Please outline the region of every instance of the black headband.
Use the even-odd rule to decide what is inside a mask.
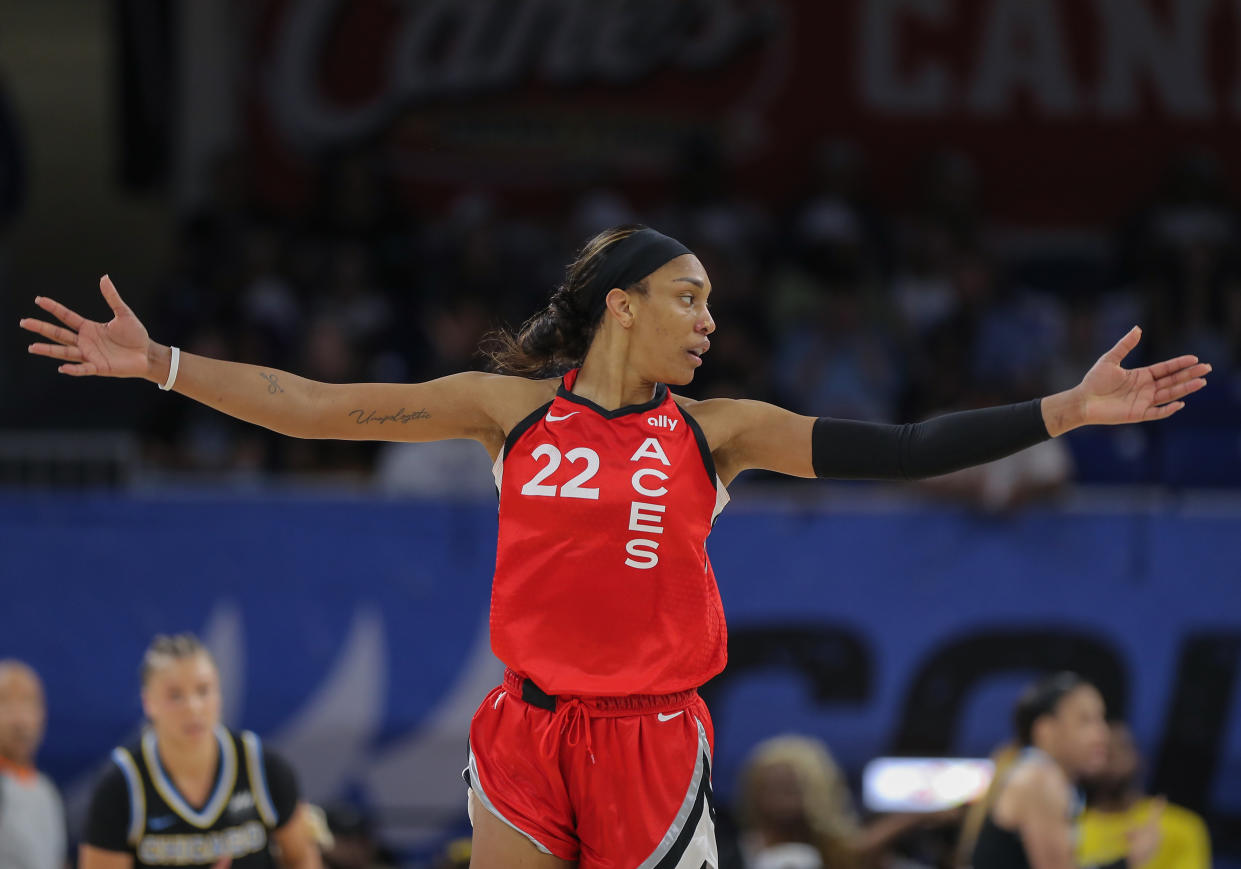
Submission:
[[[678,241],[649,228],[643,228],[611,245],[601,254],[602,261],[590,282],[590,287],[584,294],[590,305],[590,322],[595,324],[602,315],[607,294],[613,288],[626,288],[640,281],[673,259],[692,252]]]

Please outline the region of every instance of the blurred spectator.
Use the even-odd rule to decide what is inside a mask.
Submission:
[[[827,289],[797,325],[779,335],[776,374],[784,404],[791,409],[810,414],[883,422],[893,422],[904,383],[903,366],[891,339],[884,333],[868,308],[862,290],[854,286],[838,286]]]
[[[371,819],[354,807],[342,804],[327,808],[325,812],[328,828],[332,838],[331,846],[324,849],[323,855],[326,869],[391,869],[397,865],[394,855],[376,839]]]
[[[769,215],[761,206],[741,194],[736,188],[725,146],[717,136],[705,132],[692,135],[685,143],[676,169],[670,198],[649,212],[651,224],[679,239],[692,249],[704,243],[753,251],[762,249],[771,231]]]
[[[1181,353],[1191,344],[1200,356],[1217,358],[1226,355],[1224,329],[1226,297],[1241,268],[1241,229],[1236,202],[1230,194],[1217,157],[1208,152],[1195,150],[1182,153],[1171,161],[1155,202],[1130,222],[1122,249],[1124,265],[1143,292],[1148,335],[1146,351],[1152,357],[1162,352]]]
[[[906,253],[891,286],[891,295],[903,327],[913,340],[920,340],[950,317],[957,309],[957,295],[953,284],[951,267],[955,254],[953,241],[947,227],[930,222],[915,224],[906,243]]]
[[[238,290],[241,333],[239,340],[242,360],[256,364],[285,365],[303,327],[302,306],[292,284],[285,275],[283,267],[284,252],[283,241],[272,227],[256,225],[248,231],[245,241],[245,260]]]
[[[373,279],[373,268],[365,247],[356,243],[342,243],[335,248],[329,260],[327,283],[313,304],[319,315],[338,324],[351,343],[365,358],[373,356],[384,346],[391,324],[393,312],[388,300]]]
[[[950,150],[931,153],[913,170],[907,201],[880,204],[870,195],[865,152],[847,141],[826,141],[807,160],[805,192],[780,208],[760,205],[736,185],[728,147],[706,136],[689,137],[673,179],[654,202],[640,203],[641,188],[605,175],[562,210],[524,210],[485,188],[463,188],[441,208],[417,216],[380,145],[335,154],[320,172],[308,220],[277,220],[254,209],[256,185],[242,152],[222,152],[212,161],[209,198],[184,222],[173,270],[162,282],[158,332],[167,341],[331,381],[416,382],[483,365],[477,350],[482,335],[501,324],[515,325],[545,302],[572,253],[593,231],[637,218],[681,238],[698,254],[713,280],[712,308],[718,327],[707,363],[684,392],[691,397],[738,396],[770,400],[807,414],[902,422],[988,398],[1022,399],[1067,388],[1136,321],[1146,334],[1131,363],[1190,350],[1214,365],[1220,380],[1174,421],[1173,427],[1217,426],[1212,443],[1231,444],[1220,429],[1241,417],[1241,218],[1215,158],[1196,151],[1175,158],[1153,202],[1129,222],[1114,258],[1099,250],[1058,255],[1054,241],[1003,255],[984,210],[982,179],[968,155]],[[341,450],[280,440],[164,403],[147,430],[147,455],[158,468],[250,475],[274,471],[345,473],[353,481],[370,477],[380,450],[354,445]],[[989,510],[1008,510],[1034,493],[1061,490],[1073,473],[1058,442],[951,485]],[[1078,478],[1112,480],[1117,468],[1146,479],[1100,435],[1090,442],[1111,464],[1082,461]],[[429,453],[387,456],[379,480],[418,479]],[[1235,454],[1206,456],[1200,461],[1237,466]],[[1150,470],[1156,481],[1177,482],[1176,472]],[[1120,281],[1108,287],[1112,259],[1119,260]],[[415,473],[392,472],[411,459]]]
[[[804,736],[788,735],[768,739],[753,749],[743,769],[738,793],[741,853],[747,869],[806,869],[881,866],[898,840],[916,830],[953,822],[960,816],[957,812],[881,816],[868,823],[861,821],[843,773],[822,741]]]
[[[377,274],[386,281],[397,280],[411,268],[408,240],[415,218],[408,206],[398,203],[399,190],[390,165],[379,145],[365,145],[352,150],[336,154],[322,167],[309,230],[310,238],[319,246],[329,246],[336,241],[364,245],[366,259],[374,264]]]
[[[203,284],[217,284],[221,277],[234,277],[226,273],[245,257],[246,235],[254,219],[254,209],[252,204],[253,180],[250,176],[246,153],[230,149],[217,152],[208,161],[205,198],[195,209],[184,217],[179,228],[178,239],[188,276]]]
[[[1115,722],[1110,725],[1110,738],[1106,766],[1100,774],[1087,782],[1087,808],[1080,819],[1079,862],[1083,865],[1102,865],[1124,858],[1129,850],[1128,840],[1133,831],[1148,824],[1153,812],[1161,812],[1158,825],[1160,840],[1158,848],[1148,862],[1143,865],[1145,869],[1207,869],[1211,864],[1211,848],[1206,826],[1202,818],[1188,810],[1145,795],[1141,784],[1142,760],[1129,728],[1123,723]]]
[[[67,850],[65,817],[60,795],[48,777],[35,768],[35,757],[44,736],[46,709],[42,683],[36,673],[23,662],[0,659],[0,865],[6,869],[62,869],[66,864]]]

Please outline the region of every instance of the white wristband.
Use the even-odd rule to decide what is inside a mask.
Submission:
[[[159,386],[160,389],[166,391],[171,390],[175,382],[178,373],[180,357],[180,351],[178,347],[172,345],[171,350],[171,359],[168,377],[165,383]]]

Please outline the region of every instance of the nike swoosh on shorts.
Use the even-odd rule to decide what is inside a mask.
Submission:
[[[664,722],[671,720],[683,714],[685,710],[683,710],[670,714],[658,713],[657,717],[659,721]]]

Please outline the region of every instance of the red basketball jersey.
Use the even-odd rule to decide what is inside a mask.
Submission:
[[[498,548],[490,617],[492,646],[500,660],[551,694],[589,696],[671,693],[697,687],[722,670],[726,661],[726,633],[721,601],[704,544],[715,518],[728,500],[701,429],[661,384],[650,402],[609,411],[570,392],[578,372],[570,370],[553,400],[530,415],[511,431],[495,467],[500,494]]]

